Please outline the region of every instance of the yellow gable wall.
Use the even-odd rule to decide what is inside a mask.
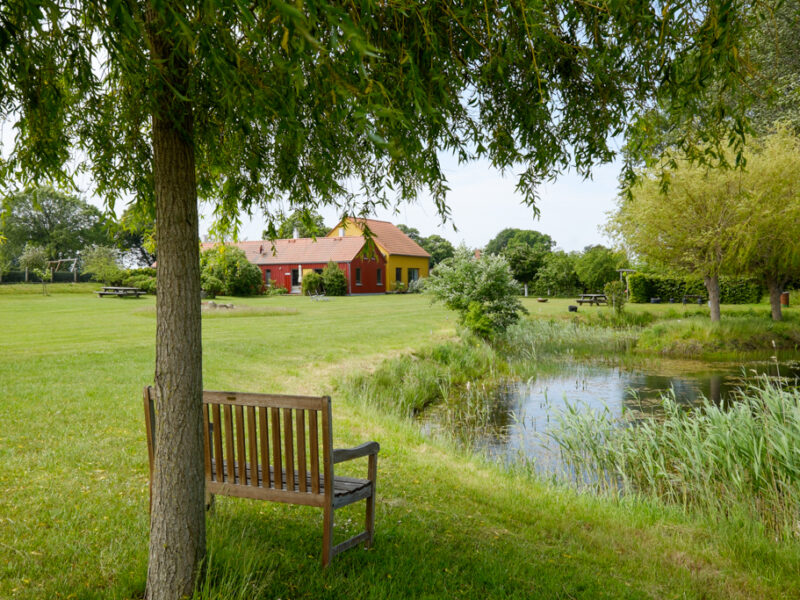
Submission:
[[[419,270],[419,278],[427,278],[429,275],[429,259],[425,257],[417,257],[397,255],[389,255],[387,261],[387,281],[393,290],[393,284],[396,280],[396,269],[401,268],[401,281],[407,286],[409,282],[408,277],[408,268],[415,268]]]
[[[401,268],[401,280],[407,287],[409,282],[408,277],[408,268],[414,268],[419,269],[419,278],[427,278],[429,275],[429,259],[426,257],[418,257],[389,254],[383,246],[375,239],[376,245],[386,259],[386,272],[384,280],[388,285],[387,289],[393,289],[393,285],[396,280],[396,269]],[[344,224],[345,231],[344,233],[346,237],[357,236],[362,236],[364,231],[354,222],[350,219],[345,219]],[[340,237],[340,228],[344,225],[340,222],[337,226],[328,233],[327,237]]]

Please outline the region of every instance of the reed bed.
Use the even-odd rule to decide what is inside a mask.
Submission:
[[[633,422],[612,417],[608,411],[594,412],[584,407],[571,407],[557,416],[558,426],[552,434],[569,469],[567,476],[580,486],[589,486],[606,493],[635,493],[694,510],[698,509],[734,521],[755,521],[771,534],[780,538],[800,537],[800,391],[763,379],[756,385],[746,388],[732,406],[720,407],[707,400],[690,412],[669,396],[663,398],[664,418]]]

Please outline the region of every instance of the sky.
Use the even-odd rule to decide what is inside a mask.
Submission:
[[[547,183],[540,186],[539,219],[534,217],[533,210],[522,203],[522,196],[515,191],[516,179],[512,173],[504,176],[485,161],[459,165],[455,159],[444,158],[442,162],[450,187],[447,199],[451,212],[451,220],[443,226],[430,197],[422,197],[417,203],[401,205],[394,211],[389,209],[378,211],[373,218],[414,227],[424,236],[438,234],[457,245],[462,242],[471,248],[482,248],[503,228],[533,229],[550,235],[556,242],[558,248],[569,251],[580,250],[591,244],[611,245],[611,241],[599,230],[607,220],[607,213],[615,208],[620,163],[616,162],[594,168],[593,179],[584,180],[571,171],[552,183]],[[238,236],[240,240],[259,240],[266,224],[262,216],[244,222]],[[340,215],[333,209],[320,211],[327,226],[335,225]],[[207,214],[201,220],[201,233],[205,233],[212,222],[207,210],[200,209]]]

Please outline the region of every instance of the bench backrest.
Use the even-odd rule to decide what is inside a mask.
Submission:
[[[333,496],[333,465],[330,397],[314,397],[211,391],[203,391],[204,454],[206,485],[209,492],[292,503],[321,506]],[[156,389],[147,386],[144,393],[147,436],[151,474],[154,460],[156,415],[155,406]]]

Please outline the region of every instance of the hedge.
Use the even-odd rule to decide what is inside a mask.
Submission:
[[[668,302],[670,298],[680,301],[684,295],[697,295],[707,298],[707,291],[701,278],[691,277],[682,278],[635,273],[628,276],[628,286],[630,294],[630,302],[637,303],[649,303],[651,298],[660,298],[662,302]],[[748,278],[720,277],[720,302],[724,304],[743,304],[758,303],[764,293],[764,288],[758,281]]]
[[[25,271],[9,271],[2,274],[1,283],[21,283],[25,282]],[[74,275],[72,272],[60,271],[54,272],[53,283],[70,283],[74,282]],[[78,275],[77,282],[87,282],[91,280],[91,274],[83,273]],[[41,281],[33,272],[29,272],[28,283],[40,283]]]

